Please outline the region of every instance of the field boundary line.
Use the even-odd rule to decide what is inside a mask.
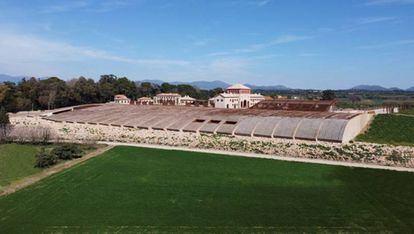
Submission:
[[[64,162],[43,170],[41,172],[28,176],[17,181],[13,182],[9,185],[3,187],[0,191],[0,196],[8,195],[22,189],[39,181],[52,175],[60,172],[64,170],[72,167],[86,161],[107,151],[113,148],[113,145],[110,145],[103,147],[96,150],[87,154],[80,158]]]
[[[266,154],[252,153],[232,151],[221,150],[207,149],[203,149],[184,147],[162,145],[154,144],[132,143],[114,142],[102,141],[98,141],[98,143],[103,144],[114,146],[127,146],[158,149],[171,150],[193,152],[208,153],[224,155],[254,158],[258,158],[278,160],[283,161],[298,162],[318,164],[340,166],[352,167],[359,168],[378,169],[395,171],[410,172],[414,173],[414,168],[398,167],[369,164],[353,162],[346,162],[329,160],[319,159],[314,159],[295,157],[274,155]]]

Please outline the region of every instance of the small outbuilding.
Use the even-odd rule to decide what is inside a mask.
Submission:
[[[120,104],[130,104],[131,102],[131,100],[124,95],[122,94],[117,94],[119,95],[115,95],[114,100],[115,103]]]

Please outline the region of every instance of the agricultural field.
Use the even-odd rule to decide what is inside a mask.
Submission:
[[[409,233],[414,230],[414,173],[288,162],[200,153],[128,147],[116,147],[103,154],[48,178],[27,188],[7,196],[0,197],[0,233],[33,232],[233,232],[385,232]]]
[[[358,141],[370,142],[384,144],[403,145],[414,146],[414,117],[394,114],[390,114],[388,115],[377,115],[368,130],[363,134],[359,135],[356,139]]]
[[[35,163],[35,157],[36,153],[40,150],[40,146],[29,145],[7,144],[0,144],[0,192],[2,187],[7,185],[14,181],[18,180],[22,178],[41,171],[41,169],[34,167]]]

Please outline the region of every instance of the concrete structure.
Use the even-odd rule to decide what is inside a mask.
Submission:
[[[239,84],[235,84],[227,88],[225,93],[222,93],[209,100],[215,105],[213,106],[217,108],[236,109],[240,109],[249,108],[262,101],[266,98],[260,94],[252,94],[251,89],[243,85]]]
[[[351,140],[367,127],[373,115],[367,113],[359,114],[307,111],[294,111],[259,109],[223,109],[200,107],[177,106],[135,105],[124,106],[111,104],[104,104],[99,106],[95,105],[91,106],[72,107],[53,112],[53,115],[43,117],[49,121],[111,126],[130,128],[138,128],[152,130],[193,132],[197,133],[224,134],[236,136],[243,136],[296,139],[316,141],[347,142]]]
[[[262,109],[275,110],[298,111],[304,111],[327,112],[332,112],[334,109],[337,100],[303,100],[281,99],[277,99],[275,100],[266,100],[261,102],[257,104],[252,107],[254,109]]]
[[[124,95],[120,94],[116,95],[115,94],[114,101],[115,103],[120,104],[130,104],[131,102],[131,100]]]
[[[140,105],[150,105],[154,104],[154,102],[152,98],[148,97],[142,97],[137,99],[135,104]]]

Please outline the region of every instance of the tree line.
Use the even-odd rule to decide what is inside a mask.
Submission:
[[[127,77],[118,77],[114,75],[102,75],[98,81],[89,78],[81,77],[71,80],[65,81],[56,77],[51,77],[46,79],[28,78],[23,78],[19,83],[7,82],[0,84],[0,106],[4,107],[8,112],[51,109],[68,106],[84,104],[109,102],[113,100],[114,95],[119,94],[124,94],[130,98],[134,99],[145,96],[153,97],[159,93],[168,92],[175,92],[183,95],[187,95],[200,100],[206,100],[224,91],[220,88],[212,90],[201,90],[190,85],[184,84],[176,85],[165,83],[159,85],[147,82],[137,82],[129,80]]]

